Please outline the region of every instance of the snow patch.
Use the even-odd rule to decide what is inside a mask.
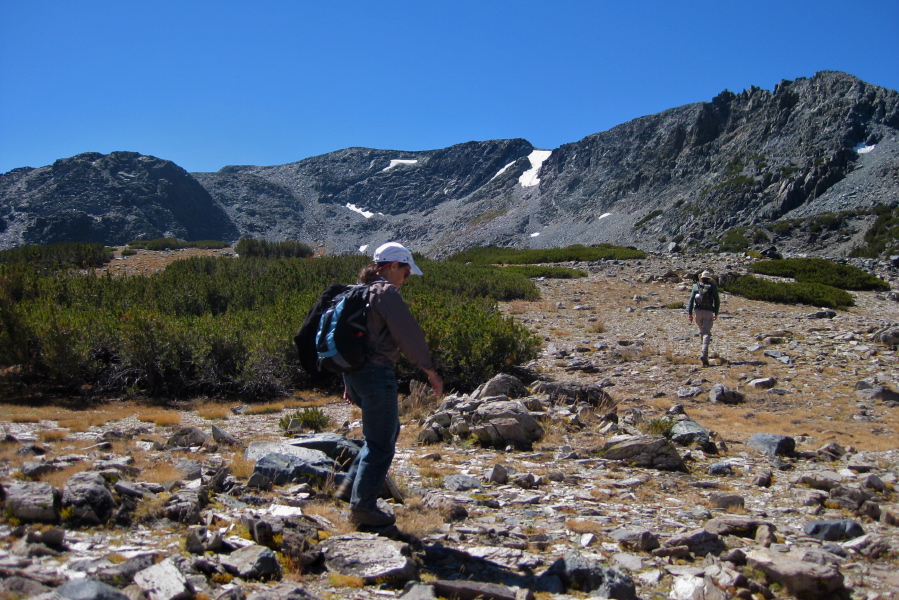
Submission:
[[[871,152],[877,146],[875,145],[868,146],[863,142],[857,145],[854,149],[858,154],[863,154]]]
[[[528,157],[532,168],[524,172],[519,178],[519,183],[524,187],[530,187],[537,186],[541,180],[537,176],[540,168],[544,162],[548,159],[552,152],[551,150],[534,150]]]
[[[598,219],[602,219],[607,217],[611,215],[613,213],[604,213],[598,217]]]
[[[347,203],[345,207],[367,218],[370,218],[375,214],[360,208],[353,204]]]
[[[358,251],[361,253],[364,253],[367,249],[370,246],[367,244],[360,246]]]
[[[540,236],[541,232],[537,232],[530,234],[531,239],[532,238],[535,238],[539,236]]]
[[[495,179],[501,175],[506,171],[513,165],[515,161],[511,162],[506,165],[501,169],[492,177],[490,181],[491,181]]]
[[[389,166],[383,169],[382,172],[387,171],[399,165],[410,165],[415,164],[419,161],[415,159],[391,159]]]

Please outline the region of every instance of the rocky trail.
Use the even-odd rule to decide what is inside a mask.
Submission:
[[[195,403],[167,410],[133,401],[79,411],[58,407],[3,406],[0,473],[6,515],[0,525],[0,598],[228,598],[279,599],[458,598],[562,600],[572,598],[899,598],[899,444],[897,440],[899,360],[894,348],[899,309],[892,293],[854,292],[857,307],[832,314],[814,307],[755,302],[723,294],[721,314],[713,329],[713,365],[702,369],[697,357],[699,342],[683,308],[690,287],[684,277],[710,267],[716,274],[743,273],[750,259],[733,254],[698,258],[656,255],[642,261],[612,261],[575,265],[590,272],[586,279],[540,281],[541,300],[501,306],[546,340],[539,359],[466,395],[450,393],[437,404],[416,391],[404,400],[404,425],[391,476],[397,487],[383,494],[397,516],[397,528],[356,532],[346,521],[346,506],[332,495],[360,435],[357,411],[335,398],[303,393],[278,405],[263,407]],[[331,417],[326,433],[284,432],[278,422],[313,405]],[[880,264],[876,272],[899,290],[899,274]],[[127,257],[137,269],[163,268],[165,260],[151,267]]]

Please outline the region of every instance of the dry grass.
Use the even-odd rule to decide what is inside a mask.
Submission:
[[[182,471],[172,464],[163,462],[158,462],[141,472],[141,479],[148,482],[157,483],[165,483],[182,480],[183,475]]]
[[[48,443],[52,443],[60,441],[66,438],[69,433],[67,429],[48,429],[46,430],[41,430],[38,434],[38,438],[43,442]]]
[[[334,572],[330,572],[328,575],[328,580],[331,585],[336,588],[361,588],[365,586],[365,580],[361,577],[350,575],[346,575]]]
[[[588,520],[576,519],[571,519],[566,522],[566,528],[574,534],[595,533],[593,534],[600,533],[608,526],[598,522]]]
[[[440,532],[444,526],[445,516],[438,510],[424,505],[418,497],[407,501],[403,510],[397,513],[397,526],[405,533],[419,538]]]
[[[195,410],[198,416],[207,420],[224,420],[231,416],[231,412],[230,407],[219,403],[205,403],[196,407]]]
[[[240,479],[247,479],[252,475],[255,462],[244,457],[243,453],[235,452],[226,456],[226,459],[233,475]]]
[[[159,426],[174,426],[181,424],[181,414],[174,410],[152,409],[145,409],[138,413],[137,419],[142,422],[149,422]]]

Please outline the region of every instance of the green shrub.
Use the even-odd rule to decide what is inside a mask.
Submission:
[[[257,399],[273,398],[308,384],[308,376],[300,369],[293,337],[311,307],[330,282],[353,282],[367,259],[358,255],[314,259],[194,258],[176,261],[161,273],[149,276],[116,277],[65,272],[47,273],[25,265],[0,265],[0,368],[16,366],[22,380],[47,382],[74,392],[84,384],[100,392],[149,394],[171,398],[202,394]],[[500,268],[421,260],[426,276],[412,278],[403,291],[444,371],[447,389],[470,390],[511,364],[520,364],[536,357],[540,342],[528,329],[499,313],[497,300],[536,299],[540,295],[533,281],[520,273]],[[404,362],[400,367],[403,381],[423,375]]]
[[[320,407],[306,407],[301,411],[297,411],[292,414],[285,415],[279,419],[279,427],[284,430],[287,431],[291,422],[296,420],[301,428],[318,432],[327,428],[330,424],[330,418]]]
[[[722,252],[741,252],[745,250],[749,247],[750,243],[744,234],[747,228],[735,228],[724,233],[719,241],[719,247]]]
[[[841,264],[818,258],[795,258],[793,259],[769,260],[756,262],[749,268],[754,272],[767,275],[794,278],[797,282],[814,283],[822,284],[846,290],[870,290],[889,289],[888,283],[852,265]]]
[[[43,268],[92,268],[99,267],[109,262],[113,257],[113,250],[100,244],[80,243],[57,243],[48,245],[28,245],[0,251],[0,264],[26,264]]]
[[[877,206],[869,212],[878,215],[874,222],[865,233],[864,238],[865,245],[855,248],[850,252],[850,256],[854,257],[877,258],[899,252],[899,207]]]
[[[774,282],[747,275],[727,281],[722,289],[739,296],[754,300],[759,300],[785,304],[807,304],[812,306],[844,309],[854,305],[854,299],[848,292],[829,286],[816,283],[804,283]]]
[[[134,250],[138,248],[153,251],[176,250],[186,248],[219,249],[228,247],[227,243],[215,240],[189,241],[185,241],[174,238],[158,238],[149,240],[136,240],[130,241],[126,245]]]
[[[471,248],[450,256],[445,261],[453,263],[469,263],[482,265],[505,264],[529,264],[552,263],[575,261],[591,261],[607,259],[641,259],[646,257],[645,253],[634,248],[616,246],[604,243],[596,246],[573,245],[563,248],[523,250],[508,248],[502,248],[494,246]]]
[[[663,214],[664,210],[654,210],[643,217],[634,223],[633,227],[638,228],[642,226],[646,223],[650,221]]]
[[[503,267],[505,271],[518,274],[528,278],[567,279],[574,279],[587,277],[588,273],[578,269],[573,269],[562,267],[554,267],[538,265],[514,265]]]
[[[275,258],[307,258],[313,255],[313,249],[308,245],[295,241],[270,242],[251,238],[242,238],[235,246],[235,250],[240,257]]]

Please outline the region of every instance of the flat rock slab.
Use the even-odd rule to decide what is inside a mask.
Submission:
[[[380,581],[389,581],[400,588],[407,582],[417,578],[418,573],[408,545],[404,543],[386,539],[374,534],[359,532],[329,538],[318,545],[324,554],[326,567],[330,570],[341,574],[360,577],[370,584]]]

